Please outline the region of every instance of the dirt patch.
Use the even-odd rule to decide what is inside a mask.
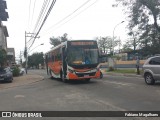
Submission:
[[[30,75],[26,74],[28,75],[18,76],[20,77],[15,77],[13,78],[13,82],[11,83],[0,83],[0,89],[3,89],[10,88],[23,85],[28,84],[39,81],[44,79],[44,77],[39,75]]]

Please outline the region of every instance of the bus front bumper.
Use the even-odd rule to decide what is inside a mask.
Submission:
[[[83,79],[96,78],[100,78],[100,69],[99,71],[90,73],[73,73],[69,72],[67,75],[68,79],[73,80],[79,80]]]

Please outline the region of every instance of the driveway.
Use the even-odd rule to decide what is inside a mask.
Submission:
[[[28,75],[24,74],[26,75],[15,77],[13,78],[13,82],[12,83],[0,82],[0,90],[3,89],[5,89],[15,87],[24,85],[39,81],[44,79],[44,77],[39,75],[26,74]]]

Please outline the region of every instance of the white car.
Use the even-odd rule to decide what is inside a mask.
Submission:
[[[160,56],[153,56],[155,57],[151,57],[147,59],[143,66],[143,76],[145,80],[146,84],[151,85],[155,84],[155,80],[156,81],[160,80]]]
[[[20,75],[26,74],[25,73],[25,68],[19,68],[20,70]]]

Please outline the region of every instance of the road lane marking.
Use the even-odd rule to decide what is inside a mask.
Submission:
[[[105,83],[109,83],[118,85],[127,86],[132,86],[136,84],[130,83],[124,83],[120,82],[108,81],[104,81]]]
[[[110,103],[109,102],[97,99],[95,99],[95,102],[99,103],[103,105],[110,106],[113,110],[122,111],[126,111],[126,109],[121,108]]]
[[[136,78],[137,80],[137,78],[141,80],[144,80],[143,76],[134,76],[136,77],[131,76],[119,75],[112,75],[108,74],[103,76],[117,77],[132,78]]]
[[[15,95],[14,98],[25,98],[25,96],[23,95]]]

